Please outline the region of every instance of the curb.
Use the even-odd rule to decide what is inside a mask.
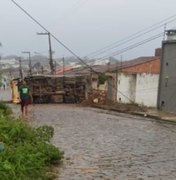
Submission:
[[[139,116],[144,118],[148,118],[159,121],[159,122],[163,122],[167,123],[176,124],[176,120],[168,120],[163,118],[159,116],[153,115],[145,113],[136,112],[130,111],[126,111],[113,108],[107,108],[102,106],[96,105],[92,105],[91,107],[105,110],[117,112],[126,114]],[[146,114],[146,116],[144,115]]]

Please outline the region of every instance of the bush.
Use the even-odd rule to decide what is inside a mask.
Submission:
[[[108,77],[104,74],[99,74],[98,80],[99,84],[99,85],[103,84],[107,81]]]
[[[52,179],[51,172],[51,166],[60,163],[63,157],[63,152],[50,143],[50,139],[54,136],[54,129],[48,126],[44,126],[37,128],[32,128],[20,120],[13,119],[13,118],[7,115],[5,115],[0,117],[0,142],[4,145],[4,149],[0,153],[0,179],[7,180],[14,179],[12,180],[45,179]],[[0,103],[0,113],[6,114],[8,111],[8,107]]]

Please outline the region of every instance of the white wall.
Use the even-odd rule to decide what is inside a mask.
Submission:
[[[136,89],[136,96],[135,101],[138,105],[139,104],[150,107],[157,107],[157,102],[158,88],[159,78],[159,74],[151,74],[144,73],[140,74],[137,74]]]
[[[117,100],[118,102],[127,103],[131,103],[131,101],[135,101],[135,97],[136,81],[136,75],[129,74],[123,73],[119,73],[118,76],[118,80],[117,85],[118,89],[117,94]]]
[[[98,89],[103,91],[107,91],[108,89],[107,80],[104,84],[100,84],[98,87]]]
[[[97,89],[98,87],[98,80],[92,80],[92,85],[91,85],[93,89]]]

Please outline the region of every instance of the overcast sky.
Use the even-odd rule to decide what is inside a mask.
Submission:
[[[175,14],[176,4],[175,0],[15,0],[19,4],[38,20],[52,33],[76,53],[81,56],[86,56],[92,52],[100,49],[106,46],[149,26]],[[48,42],[46,36],[37,36],[36,32],[44,32],[40,27],[33,22],[9,0],[0,0],[0,8],[1,6],[0,15],[1,20],[0,37],[0,42],[4,45],[0,49],[0,54],[4,56],[6,55],[13,54],[21,55],[21,51],[39,52],[43,54],[47,55],[48,51]],[[141,56],[154,55],[154,49],[160,46],[162,38],[156,40],[130,51],[123,53],[123,59]],[[52,38],[52,43],[53,51],[55,51],[55,57],[70,56],[70,53],[66,51]],[[137,42],[163,31],[164,27],[163,27],[145,36],[140,38],[133,42],[127,44],[114,50],[119,50],[135,42]],[[167,26],[168,30],[170,28],[176,27],[176,21]],[[98,56],[103,57],[106,53]],[[120,55],[116,57],[119,58]]]

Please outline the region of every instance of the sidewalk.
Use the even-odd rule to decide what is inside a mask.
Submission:
[[[9,88],[5,89],[4,91],[4,89],[0,89],[0,101],[3,101],[8,102],[12,101],[11,93],[11,89]]]
[[[146,117],[158,120],[164,120],[170,122],[175,122],[176,124],[176,113],[172,113],[164,112],[158,110],[154,108],[138,107],[140,106],[125,104],[108,105],[103,105],[93,104],[92,106],[96,108],[107,109],[105,110],[115,111],[117,112],[130,114],[135,115]]]
[[[175,121],[176,123],[176,114],[175,113],[171,113],[160,111],[156,109],[148,109],[146,113],[147,115],[148,116],[152,118],[158,119],[171,121]]]

